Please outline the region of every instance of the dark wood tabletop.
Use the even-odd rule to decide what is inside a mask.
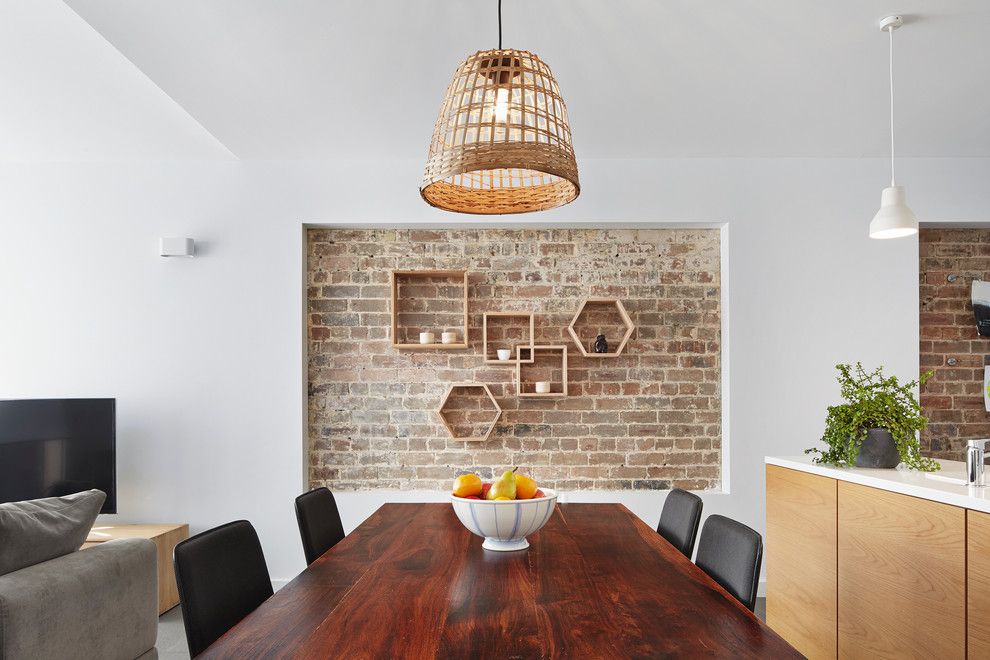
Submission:
[[[343,540],[212,645],[201,658],[489,658],[507,660],[518,658],[801,657],[794,649],[625,507],[618,504],[560,504],[544,528],[529,537],[529,550],[505,553],[482,550],[482,539],[465,530],[449,504],[386,504]]]

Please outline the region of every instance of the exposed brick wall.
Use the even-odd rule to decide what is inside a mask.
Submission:
[[[308,286],[310,483],[340,489],[398,488],[447,490],[457,470],[470,469],[490,478],[494,470],[517,465],[548,487],[614,489],[718,488],[720,483],[721,445],[719,232],[715,230],[619,230],[575,229],[517,230],[311,229],[308,236]],[[470,271],[469,302],[470,351],[398,350],[390,347],[390,274],[391,270],[465,269]],[[486,311],[533,311],[536,315],[536,344],[567,344],[570,397],[557,399],[520,399],[515,394],[513,367],[485,364],[482,352],[482,314]],[[620,297],[637,328],[620,357],[608,359],[582,357],[565,329],[583,297]],[[490,439],[483,444],[451,440],[434,412],[450,382],[487,382],[504,412]],[[485,418],[480,397],[464,396],[451,405],[458,426]],[[492,330],[496,336],[517,337],[521,331],[510,323]],[[404,322],[413,322],[419,300],[403,302]],[[605,332],[613,348],[622,336],[615,327]],[[428,300],[421,311],[432,311]]]
[[[984,355],[990,355],[990,339],[978,336],[971,303],[971,275],[990,281],[990,229],[921,229],[919,242],[920,304],[920,371],[934,370],[934,376],[921,390],[920,403],[930,423],[921,436],[922,452],[935,457],[964,461],[963,439],[990,436],[990,414],[985,410],[982,393]],[[954,283],[947,280],[951,273],[960,276]]]

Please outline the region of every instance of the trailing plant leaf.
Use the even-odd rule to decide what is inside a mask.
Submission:
[[[921,455],[918,434],[927,424],[927,419],[923,416],[920,404],[914,396],[914,388],[925,383],[934,374],[929,370],[917,380],[902,384],[896,376],[884,376],[882,366],[870,372],[865,371],[860,363],[836,365],[842,396],[846,402],[827,408],[826,427],[821,439],[829,448],[825,450],[815,448],[807,449],[804,453],[815,453],[815,463],[827,463],[842,467],[853,466],[869,428],[886,428],[891,433],[902,462],[909,467],[923,471],[935,471],[941,468],[938,462]]]

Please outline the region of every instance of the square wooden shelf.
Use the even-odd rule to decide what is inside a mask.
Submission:
[[[556,398],[568,396],[567,359],[567,345],[536,345],[528,347],[533,359],[531,369],[540,373],[546,372],[548,377],[523,380],[523,362],[516,362],[516,382],[517,396],[524,398]],[[545,357],[541,359],[539,353],[560,353],[559,377],[555,378],[555,368],[544,366]],[[535,388],[535,380],[546,380],[550,382],[551,389],[550,393],[536,393]]]
[[[485,312],[483,316],[483,356],[486,364],[499,364],[509,366],[514,365],[518,362],[533,363],[533,358],[531,349],[535,342],[535,319],[534,314],[525,312]],[[490,337],[490,319],[526,319],[525,327],[527,336],[516,341],[512,342],[505,338],[494,339]],[[508,360],[499,360],[496,353],[497,349],[509,349],[516,355]],[[529,358],[523,358],[522,352],[528,352]],[[491,323],[492,327],[498,323]]]
[[[468,442],[483,442],[488,440],[502,414],[502,410],[487,384],[473,383],[454,383],[449,386],[436,411],[440,421],[454,440]],[[491,406],[480,406],[476,409],[468,407],[458,406],[452,399],[453,394],[464,391],[479,390],[484,396],[480,399]],[[470,436],[458,435],[459,428],[471,426]],[[475,433],[474,427],[478,427],[481,432]]]
[[[391,344],[393,348],[404,350],[461,350],[470,348],[468,318],[468,272],[461,270],[396,270],[391,273]],[[459,338],[458,342],[445,344],[440,341],[441,334],[446,331],[458,332]],[[434,332],[437,342],[426,344],[419,343],[418,338],[420,332]],[[462,296],[442,295],[446,286],[462,286]],[[413,322],[404,324],[403,317],[412,318]]]
[[[618,357],[623,351],[635,328],[621,300],[608,298],[586,298],[581,303],[567,329],[579,351],[583,357],[608,358]],[[613,343],[610,352],[598,353],[593,350],[594,337],[607,327],[613,328],[622,335],[617,344]],[[588,351],[586,344],[592,348]]]

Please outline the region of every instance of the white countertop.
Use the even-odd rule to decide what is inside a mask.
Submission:
[[[990,486],[980,488],[933,479],[920,472],[905,469],[840,468],[829,465],[815,464],[811,455],[793,457],[765,457],[765,463],[809,473],[956,506],[990,513]],[[965,481],[965,462],[939,460],[943,469],[931,474]]]

